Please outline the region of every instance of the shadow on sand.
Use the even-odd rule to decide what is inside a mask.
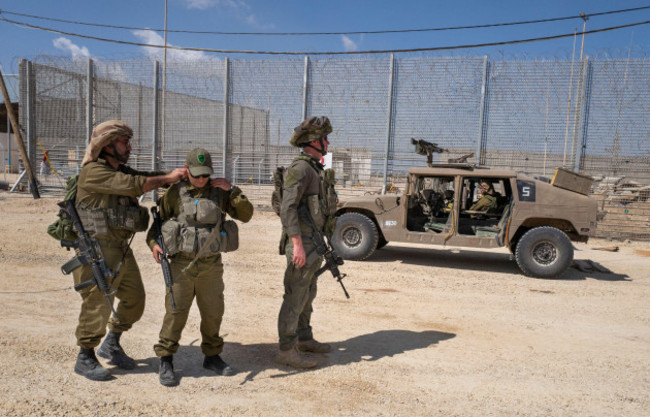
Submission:
[[[319,362],[318,367],[308,370],[296,370],[290,367],[276,364],[273,359],[277,350],[277,343],[244,344],[236,343],[225,343],[222,358],[232,366],[236,375],[247,374],[241,385],[251,381],[259,374],[269,369],[275,369],[279,372],[269,377],[274,378],[290,376],[297,373],[306,372],[327,367],[366,361],[375,361],[386,357],[390,357],[414,350],[427,348],[438,343],[455,337],[454,333],[431,331],[416,332],[405,330],[384,330],[373,333],[359,336],[343,341],[331,343],[332,351],[326,355],[322,354],[307,354]],[[202,363],[204,357],[200,349],[200,342],[196,339],[189,345],[182,345],[174,358],[175,370],[180,378],[216,377],[214,373],[203,368]],[[137,361],[138,366],[135,370],[125,371],[115,368],[110,371],[116,375],[127,373],[158,373],[159,358],[152,357]]]

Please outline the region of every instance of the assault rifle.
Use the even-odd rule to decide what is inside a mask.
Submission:
[[[70,199],[58,203],[67,216],[72,220],[74,227],[77,231],[78,237],[76,241],[61,240],[61,246],[69,250],[73,248],[78,250],[79,255],[67,262],[61,267],[61,271],[66,275],[70,274],[74,270],[86,264],[91,264],[93,275],[91,279],[80,283],[74,286],[75,291],[79,291],[95,284],[103,294],[107,301],[113,314],[117,317],[111,298],[115,291],[111,292],[107,279],[115,278],[115,274],[106,265],[103,253],[97,239],[90,237],[86,232],[76,209],[74,199]]]
[[[306,205],[301,205],[298,209],[303,218],[307,219],[313,230],[312,239],[317,254],[324,257],[325,264],[315,272],[315,276],[317,277],[324,273],[327,269],[331,272],[333,276],[340,284],[347,299],[351,298],[350,297],[342,281],[348,274],[342,274],[337,267],[343,265],[344,261],[335,251],[329,242],[325,240],[325,236],[323,234],[317,227]]]
[[[167,251],[162,233],[162,224],[157,207],[152,207],[151,210],[153,220],[153,224],[155,236],[155,239],[162,251],[160,255],[160,261],[162,268],[164,281],[169,290],[171,301],[172,310],[176,311],[176,305],[172,287],[173,285],[173,277]]]
[[[449,152],[448,149],[439,148],[438,144],[429,142],[423,139],[419,139],[411,138],[411,143],[415,145],[415,150],[418,155],[427,155],[427,163],[430,167],[433,162],[432,153],[438,153]]]

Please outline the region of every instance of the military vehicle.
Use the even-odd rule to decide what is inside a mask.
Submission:
[[[405,189],[402,195],[390,194],[361,196],[342,202],[337,212],[337,226],[331,240],[334,247],[345,260],[364,260],[389,242],[402,242],[475,248],[492,248],[507,247],[514,256],[521,271],[528,276],[543,278],[555,278],[561,276],[572,263],[574,255],[572,241],[585,242],[596,229],[598,212],[596,200],[588,196],[591,178],[560,168],[556,170],[553,179],[549,182],[527,177],[512,170],[490,169],[463,163],[433,164],[431,153],[447,151],[430,142],[413,140],[417,152],[428,156],[428,167],[414,167],[409,170]],[[474,202],[480,198],[478,189],[491,184],[494,190],[491,208],[479,210],[470,210]]]

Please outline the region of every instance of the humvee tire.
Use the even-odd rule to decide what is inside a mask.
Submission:
[[[528,231],[522,236],[517,245],[515,255],[517,264],[525,275],[540,278],[556,278],[566,271],[573,261],[574,251],[570,240],[565,233],[556,228],[547,226],[533,228]]]
[[[376,249],[378,250],[383,248],[384,247],[389,243],[383,236],[379,236],[379,237]]]
[[[343,259],[350,260],[363,260],[372,255],[377,247],[379,239],[379,234],[375,224],[372,220],[363,214],[351,212],[352,213],[345,213],[337,219],[335,231],[332,237],[332,245],[337,252]]]

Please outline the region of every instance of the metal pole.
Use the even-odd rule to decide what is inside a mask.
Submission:
[[[587,142],[588,122],[590,106],[591,92],[591,83],[592,79],[591,75],[592,71],[591,63],[588,56],[585,59],[585,71],[583,91],[584,98],[584,102],[582,118],[582,128],[581,139],[576,145],[580,148],[576,150],[576,157],[575,161],[576,171],[580,172],[584,170],[584,162],[586,151]]]
[[[7,111],[7,147],[8,149],[7,164],[9,167],[9,173],[13,173],[13,168],[11,165],[11,126],[9,113]]]
[[[582,39],[581,44],[580,61],[582,62],[584,46],[585,34],[586,27],[586,23],[588,19],[588,15],[587,17],[582,11],[580,14],[581,19],[582,17],[583,19],[583,24]]]
[[[579,76],[579,81],[577,87],[574,114],[574,128],[571,151],[571,169],[575,171],[576,169],[576,158],[578,142],[578,134],[579,130],[578,125],[579,119],[581,115],[580,106],[586,96],[586,75],[585,77],[588,62],[587,58],[581,65]]]
[[[27,111],[28,117],[26,125],[26,153],[22,156],[24,162],[31,166],[35,161],[34,154],[35,118],[35,103],[36,105],[35,96],[35,81],[33,63],[27,60],[27,103],[28,107]],[[29,175],[28,187],[29,191],[33,193],[33,189],[36,185],[35,173],[31,176],[34,180],[33,184]],[[14,131],[16,131],[17,127],[14,127]]]
[[[576,98],[574,106],[574,132],[572,140],[572,146],[571,150],[572,154],[571,163],[571,169],[575,171],[576,169],[576,158],[578,142],[577,137],[579,129],[578,128],[578,121],[580,104],[585,95],[585,78],[586,69],[585,62],[583,62],[583,57],[586,23],[588,18],[584,13],[580,13],[580,15],[583,19],[583,27],[581,44],[580,59],[581,66],[579,74],[579,79],[577,85]]]
[[[164,149],[165,145],[166,135],[165,137],[166,125],[166,101],[165,103],[166,96],[166,80],[167,58],[167,0],[165,0],[164,23],[164,37],[163,60],[162,101],[162,121],[161,144],[161,148]]]
[[[86,137],[87,143],[89,143],[92,135],[93,125],[93,80],[94,67],[92,59],[88,59],[87,68],[87,77],[86,94],[87,98],[86,107]]]
[[[548,147],[548,129],[549,109],[550,87],[550,73],[547,79],[547,90],[546,105],[545,128],[545,140],[544,147],[543,170],[543,175],[546,176],[546,167]]]
[[[258,194],[262,193],[261,192],[261,175],[262,165],[264,164],[265,160],[266,159],[261,159],[258,165]]]
[[[303,88],[303,103],[302,116],[302,120],[306,120],[308,116],[307,117],[308,103],[308,96],[309,74],[309,57],[306,56],[304,62]]]
[[[483,165],[485,157],[482,152],[485,146],[484,141],[486,136],[484,131],[485,127],[485,112],[486,100],[488,73],[488,57],[484,55],[483,70],[483,76],[481,92],[479,115],[479,125],[477,143],[476,152],[476,156],[477,166]]]
[[[388,163],[390,148],[392,123],[393,103],[394,70],[394,54],[391,54],[390,58],[389,77],[388,102],[388,108],[387,127],[385,148],[384,161],[383,183],[382,188],[382,194],[386,194],[387,183]]]
[[[565,126],[565,136],[563,158],[563,162],[562,166],[566,168],[566,158],[568,138],[569,128],[570,115],[571,103],[573,94],[572,89],[574,67],[575,47],[577,31],[577,27],[574,30],[574,37],[572,57],[571,66],[569,91],[567,107],[567,114]]]
[[[152,162],[152,170],[156,170],[157,168],[158,142],[159,122],[159,108],[158,104],[159,92],[159,62],[155,60],[154,65],[153,88],[153,107],[152,112],[153,116],[152,137],[152,152],[151,156]],[[152,189],[151,194],[152,201],[155,201],[156,191]]]
[[[229,60],[227,56],[224,60],[224,80],[223,123],[222,166],[222,177],[227,179],[227,161],[228,139],[228,129],[229,123],[228,118],[229,108],[228,104],[229,98]]]

